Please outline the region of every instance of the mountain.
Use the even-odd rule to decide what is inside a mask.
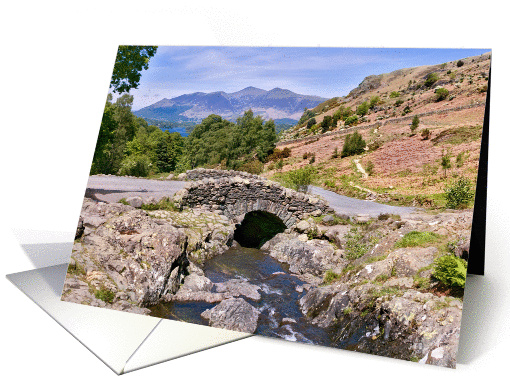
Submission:
[[[234,120],[242,115],[246,110],[251,109],[256,115],[260,115],[265,119],[284,120],[288,122],[297,122],[302,114],[304,108],[313,108],[327,99],[316,96],[298,94],[286,89],[276,88],[268,91],[250,86],[237,92],[229,93],[221,91],[209,93],[198,92],[179,96],[171,99],[163,99],[151,105],[133,112],[137,116],[147,119],[153,119],[174,122],[198,122],[211,114],[216,114],[230,120]]]

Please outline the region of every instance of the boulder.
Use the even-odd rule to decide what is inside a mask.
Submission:
[[[230,298],[223,301],[214,307],[205,311],[201,315],[201,317],[209,321],[210,326],[225,329],[248,333],[253,333],[256,331],[259,314],[258,310],[241,298]]]
[[[398,277],[407,277],[414,276],[419,269],[427,266],[433,263],[436,254],[438,250],[434,247],[429,247],[425,248],[401,248],[393,252],[388,256],[387,260],[393,262],[393,272]]]
[[[282,262],[290,264],[290,272],[298,274],[311,274],[317,276],[322,276],[325,271],[339,266],[343,259],[335,257],[335,248],[329,242],[322,240],[307,240],[306,235],[302,235],[296,238],[281,242],[275,245],[270,252],[271,256]],[[304,236],[305,241],[301,241],[301,236]]]
[[[256,285],[251,284],[243,280],[239,279],[231,279],[223,283],[218,283],[214,284],[215,291],[219,293],[225,293],[231,297],[235,297],[244,296],[252,300],[256,301],[260,301],[261,297],[259,293],[260,287]]]
[[[135,208],[139,208],[142,206],[143,202],[141,197],[137,196],[134,196],[126,198],[126,202],[131,206]]]

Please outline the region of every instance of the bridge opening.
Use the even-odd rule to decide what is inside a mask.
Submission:
[[[284,222],[274,214],[263,211],[253,211],[246,214],[242,222],[235,227],[234,238],[242,247],[259,248],[277,234],[283,232],[286,228]]]

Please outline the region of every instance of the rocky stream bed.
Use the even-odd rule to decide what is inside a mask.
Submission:
[[[454,368],[462,310],[462,296],[451,296],[438,290],[432,275],[434,260],[443,254],[446,241],[455,243],[452,250],[460,257],[466,257],[471,223],[471,211],[448,211],[436,214],[414,213],[404,219],[390,214],[373,219],[366,216],[305,216],[291,228],[283,229],[269,240],[267,234],[255,249],[243,247],[233,239],[242,225],[221,214],[204,209],[164,210],[147,211],[120,203],[105,203],[85,198],[62,297],[65,301],[209,325],[215,327],[353,350]],[[397,248],[396,243],[408,232],[432,232],[438,243],[410,248]]]

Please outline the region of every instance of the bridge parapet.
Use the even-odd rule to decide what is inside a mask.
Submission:
[[[188,206],[192,208],[199,207],[220,211],[229,218],[236,219],[251,211],[263,211],[271,213],[279,217],[288,228],[292,227],[296,222],[303,218],[308,214],[317,215],[334,212],[325,201],[316,196],[288,189],[275,182],[261,178],[243,178],[239,176],[234,177],[206,178],[191,183],[174,195],[174,201],[180,207]]]

